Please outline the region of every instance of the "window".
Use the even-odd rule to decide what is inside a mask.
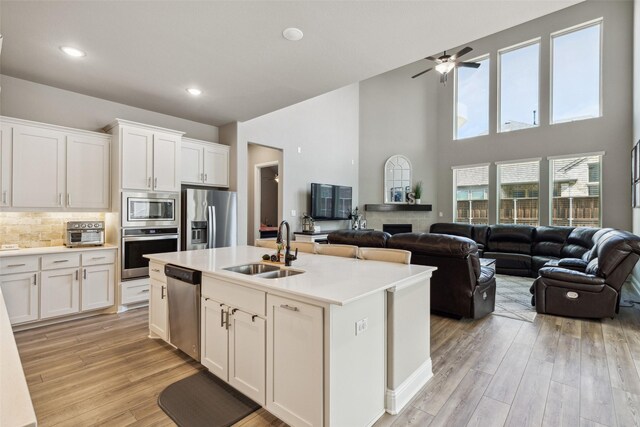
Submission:
[[[498,199],[499,224],[522,224],[535,226],[539,225],[539,160],[533,161],[524,161],[513,163],[498,164],[497,171],[499,201]]]
[[[552,35],[552,107],[551,122],[555,123],[601,117],[601,40],[602,20],[595,22],[589,23],[573,29],[566,30]]]
[[[477,62],[481,64],[478,69],[462,67],[456,68],[456,91],[455,114],[455,139],[461,139],[485,135],[489,134],[489,56],[483,58],[471,60],[468,62]]]
[[[568,158],[550,159],[551,180],[553,184],[553,190],[551,206],[551,225],[600,227],[601,207],[600,195],[601,155],[581,155]]]
[[[454,168],[454,193],[455,197],[454,204],[454,222],[474,224],[488,224],[488,197],[489,165],[459,168]]]
[[[499,132],[505,132],[538,126],[539,120],[539,69],[540,41],[525,43],[527,44],[504,49],[499,52],[499,106]]]

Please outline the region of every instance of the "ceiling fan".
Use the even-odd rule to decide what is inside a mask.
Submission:
[[[429,68],[411,77],[414,78],[418,77],[435,68],[441,75],[440,78],[440,82],[446,84],[447,78],[447,74],[457,66],[460,67],[479,68],[481,64],[476,62],[463,62],[457,61],[460,57],[472,51],[472,47],[465,47],[453,55],[448,55],[445,50],[442,56],[438,57],[429,56],[425,58],[436,63],[435,67]]]

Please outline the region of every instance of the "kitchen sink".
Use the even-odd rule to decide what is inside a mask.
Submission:
[[[272,271],[264,273],[258,275],[258,277],[268,279],[284,278],[304,273],[304,271],[295,270],[281,269],[277,270],[279,271]]]
[[[224,268],[224,270],[243,274],[248,275],[255,275],[270,272],[276,273],[280,270],[279,266],[257,263],[248,264]]]

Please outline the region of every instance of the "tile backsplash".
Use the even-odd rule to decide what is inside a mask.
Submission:
[[[65,228],[65,221],[74,220],[93,220],[104,221],[105,217],[105,213],[89,213],[47,212],[0,212],[0,244],[18,244],[20,248],[59,246],[63,245]]]

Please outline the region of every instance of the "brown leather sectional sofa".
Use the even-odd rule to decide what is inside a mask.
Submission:
[[[478,254],[478,247],[472,239],[458,236],[424,233],[405,233],[393,235],[379,231],[363,231],[341,230],[328,234],[328,242],[334,244],[347,244],[365,247],[386,247],[412,251],[411,264],[434,266],[438,268],[433,274],[431,281],[431,311],[457,317],[480,318],[492,312],[495,305],[495,281],[493,268],[481,267]]]

